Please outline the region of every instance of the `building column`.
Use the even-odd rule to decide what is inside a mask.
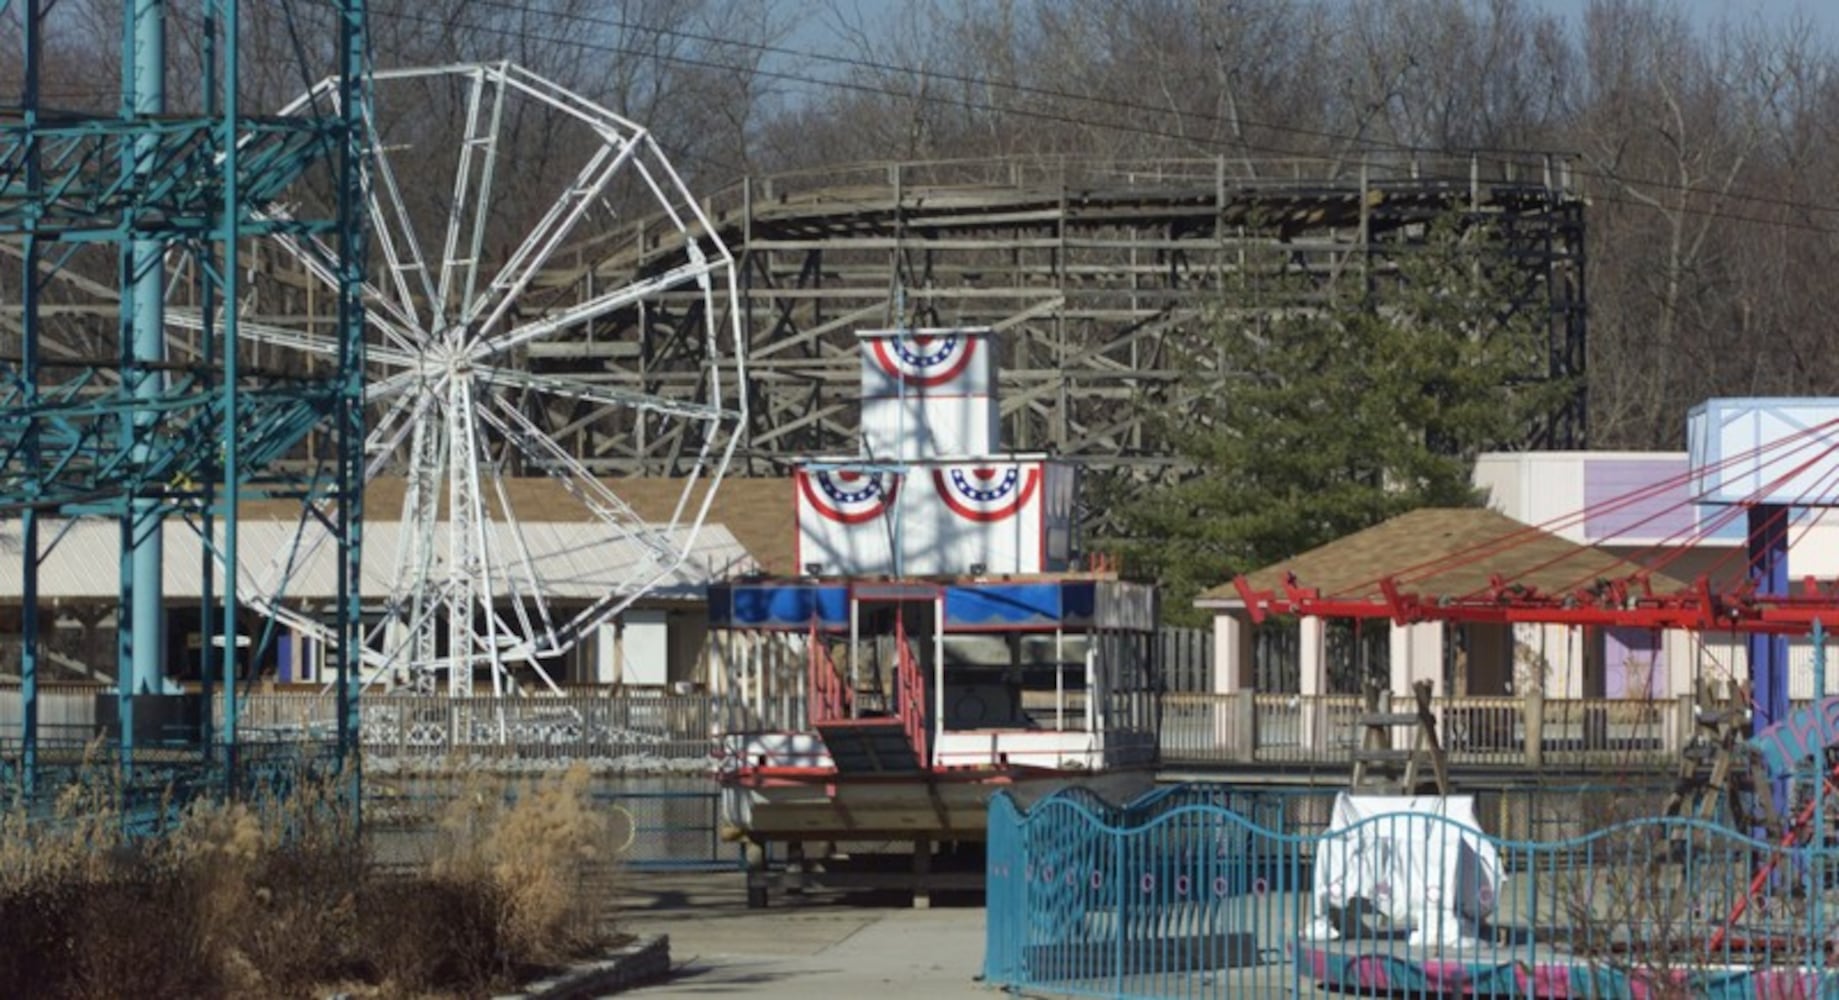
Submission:
[[[1213,616],[1214,659],[1213,668],[1213,693],[1228,694],[1255,687],[1252,634],[1253,627],[1246,612],[1234,610],[1218,612]]]
[[[1751,734],[1754,739],[1771,727],[1786,720],[1790,706],[1789,677],[1789,644],[1787,636],[1758,632],[1748,636],[1749,672],[1754,706],[1751,718]],[[1788,535],[1789,509],[1770,504],[1759,504],[1748,509],[1748,544],[1750,579],[1760,595],[1784,595],[1788,593]],[[1785,776],[1773,780],[1774,802],[1782,809],[1788,804],[1789,782]]]
[[[1321,749],[1327,735],[1325,727],[1318,727],[1320,696],[1324,694],[1327,684],[1327,663],[1324,620],[1316,616],[1304,616],[1299,619],[1299,723],[1298,740],[1301,747],[1311,749]]]
[[[1692,633],[1683,630],[1669,629],[1662,633],[1660,646],[1665,676],[1665,696],[1676,699],[1684,697],[1696,700],[1696,687],[1695,666],[1697,662],[1698,650]]]
[[[1413,685],[1420,680],[1430,680],[1434,694],[1444,696],[1443,661],[1445,637],[1445,625],[1439,622],[1392,625],[1389,639],[1391,700],[1395,711],[1415,711]],[[1410,747],[1416,744],[1415,727],[1401,726],[1390,730],[1390,740],[1394,747]],[[1433,709],[1441,725],[1442,706],[1437,704]]]
[[[1213,619],[1214,658],[1212,678],[1213,693],[1222,697],[1215,699],[1211,722],[1215,745],[1232,753],[1236,759],[1252,759],[1255,741],[1255,711],[1253,704],[1255,689],[1255,666],[1253,652],[1253,626],[1247,613],[1241,610],[1215,612]]]
[[[1392,625],[1390,635],[1390,687],[1395,698],[1408,698],[1417,680],[1431,680],[1438,695],[1446,694],[1443,683],[1444,625],[1439,622]]]

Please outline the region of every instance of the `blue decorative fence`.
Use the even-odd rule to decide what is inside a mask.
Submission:
[[[1051,796],[1023,811],[1005,794],[991,804],[989,824],[986,980],[993,985],[1036,993],[1118,997],[1276,997],[1340,993],[1428,996],[1663,998],[1839,998],[1839,870],[1839,849],[1810,823],[1794,847],[1781,847],[1697,820],[1653,819],[1614,824],[1577,838],[1537,842],[1500,840],[1448,815],[1390,813],[1345,820],[1327,830],[1293,829],[1268,796],[1177,785],[1116,808],[1080,791]]]

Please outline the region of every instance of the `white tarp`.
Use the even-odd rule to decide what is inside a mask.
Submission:
[[[1339,938],[1340,925],[1329,917],[1329,907],[1381,916],[1395,929],[1409,929],[1411,944],[1452,944],[1473,933],[1478,921],[1494,911],[1499,895],[1501,867],[1494,845],[1479,834],[1473,797],[1358,796],[1343,792],[1337,796],[1330,823],[1317,850],[1314,867],[1315,935],[1320,938]]]

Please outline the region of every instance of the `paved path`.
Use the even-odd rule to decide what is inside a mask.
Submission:
[[[983,959],[984,912],[981,905],[912,910],[901,897],[824,894],[782,902],[776,894],[771,909],[748,911],[740,873],[716,875],[629,875],[622,903],[624,927],[633,932],[670,934],[673,964],[680,970],[670,982],[625,994],[636,997],[742,997],[806,1000],[813,997],[862,997],[876,1000],[977,998],[996,1000],[1004,995],[976,983]]]

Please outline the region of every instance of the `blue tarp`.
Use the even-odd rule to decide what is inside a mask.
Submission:
[[[848,589],[846,585],[784,584],[765,583],[756,585],[738,584],[712,587],[710,593],[710,625],[715,626],[797,629],[808,628],[815,617],[825,629],[847,629],[849,620]]]
[[[1051,626],[1063,620],[1063,593],[1067,586],[1057,583],[1026,583],[982,587],[954,586],[945,589],[945,614],[948,627],[998,628],[1005,627]]]

